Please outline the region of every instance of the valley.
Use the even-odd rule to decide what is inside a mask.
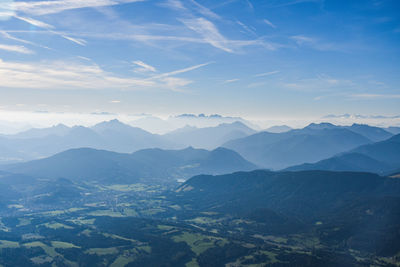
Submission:
[[[40,180],[30,186],[29,190],[22,186],[25,177],[21,177],[19,195],[11,196],[1,207],[0,264],[14,267],[18,258],[17,266],[117,266],[291,266],[295,265],[302,266],[399,266],[398,238],[394,231],[399,227],[399,220],[394,219],[382,229],[377,226],[388,216],[400,216],[400,180],[355,173],[347,173],[357,179],[368,179],[372,187],[366,187],[360,191],[370,190],[369,196],[379,198],[370,200],[371,204],[359,203],[350,197],[354,207],[336,204],[321,203],[313,208],[336,209],[334,217],[321,210],[295,215],[296,203],[303,201],[302,205],[309,205],[306,201],[315,201],[315,197],[307,197],[307,191],[284,202],[277,208],[262,203],[257,195],[261,193],[267,198],[269,193],[260,188],[260,182],[277,183],[267,177],[279,176],[282,181],[273,191],[277,192],[293,186],[284,181],[286,175],[294,175],[301,179],[317,180],[327,176],[336,177],[337,173],[310,173],[306,175],[284,174],[259,171],[255,173],[239,173],[221,176],[195,177],[180,185],[175,182],[163,186],[146,184],[103,184],[96,182],[74,182],[64,179],[48,182]],[[381,234],[386,233],[385,242],[377,247],[371,247],[363,241],[363,235],[370,241],[376,239],[377,245],[382,238],[373,233],[377,230]],[[354,187],[340,186],[333,194],[358,194]],[[373,230],[360,228],[359,234],[350,229],[364,225],[367,220],[376,223]],[[388,196],[394,197],[384,213],[379,212],[382,202]],[[7,184],[16,190],[16,176]],[[222,179],[231,179],[230,188],[225,188]],[[282,202],[287,196],[276,196]],[[239,186],[246,179],[247,187]],[[354,218],[355,212],[361,212],[358,218]],[[232,198],[239,202],[230,204]],[[211,177],[215,182],[206,182]],[[298,186],[304,186],[300,180]],[[266,204],[275,202],[271,199]]]

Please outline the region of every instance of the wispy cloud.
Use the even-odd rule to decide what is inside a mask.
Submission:
[[[151,79],[157,79],[180,74],[194,70],[208,65],[214,62],[209,62],[207,63],[200,64],[185,68],[177,70],[170,72],[168,72],[156,75],[151,77]]]
[[[254,6],[253,5],[250,1],[251,0],[245,0],[249,8],[253,11],[254,10]]]
[[[160,80],[164,83],[167,88],[173,91],[180,92],[184,92],[184,90],[182,88],[187,85],[192,83],[193,81],[186,79],[174,77],[161,77]]]
[[[209,18],[216,19],[220,19],[220,16],[216,14],[216,13],[212,11],[208,8],[200,4],[194,0],[189,0],[196,8],[197,12],[198,12],[204,16],[208,17]]]
[[[242,27],[245,31],[251,34],[256,36],[257,35],[254,28],[251,28],[240,21],[238,20],[235,22]]]
[[[400,98],[400,94],[377,94],[366,93],[362,94],[352,94],[348,96],[352,98],[363,99],[372,99],[370,100],[379,99],[398,99]]]
[[[156,68],[139,60],[135,60],[137,61],[133,61],[132,63],[138,66],[139,66],[139,68],[135,68],[135,72],[156,72]]]
[[[255,83],[251,83],[247,85],[247,88],[254,88],[262,86],[264,86],[268,83],[264,82],[253,82]]]
[[[297,36],[292,36],[291,39],[295,40],[296,43],[300,45],[309,43],[315,43],[316,41],[316,39],[309,37],[301,35],[295,35]]]
[[[18,19],[26,22],[34,26],[46,29],[54,29],[54,26],[48,24],[38,20],[26,17],[25,17],[14,15],[14,17]]]
[[[346,45],[342,44],[331,43],[322,41],[317,38],[301,35],[295,35],[297,36],[292,36],[289,38],[295,41],[297,45],[302,46],[307,46],[313,49],[321,51],[339,51],[344,52],[348,50],[348,46],[347,48]]]
[[[270,71],[272,72],[267,72],[254,75],[254,77],[259,77],[268,76],[279,73],[281,71]]]
[[[73,36],[77,38],[89,38],[113,40],[122,40],[143,42],[147,44],[154,42],[168,42],[175,43],[179,42],[186,43],[209,44],[212,42],[219,46],[218,41],[209,39],[212,35],[211,32],[208,38],[193,36],[162,35],[156,34],[134,34],[118,32],[112,33],[93,33],[87,32],[83,33],[77,32],[56,32],[60,34],[68,34],[69,37]],[[224,37],[218,32],[220,37],[222,36],[223,44],[229,47],[220,46],[222,47],[215,47],[221,49],[224,51],[228,50],[234,53],[245,47],[252,46],[259,46],[272,51],[285,46],[280,44],[266,41],[261,38],[249,40],[232,40]],[[8,33],[32,33],[32,31],[16,30],[9,30]],[[53,34],[52,32],[46,31],[33,31],[37,34]]]
[[[87,61],[92,61],[90,58],[82,56],[77,56],[77,58]]]
[[[223,84],[232,83],[239,81],[241,79],[234,78],[236,79],[232,79],[226,80],[224,81]]]
[[[10,45],[0,44],[0,50],[4,50],[9,52],[13,52],[25,54],[32,54],[35,53],[31,50],[23,46],[14,45]]]
[[[314,78],[300,79],[293,81],[287,82],[282,84],[282,86],[292,90],[303,92],[331,92],[340,93],[344,91],[355,90],[359,87],[354,82],[350,80],[344,79],[333,78],[327,75],[322,74]]]
[[[65,35],[57,32],[51,31],[51,32],[60,36],[65,39],[82,46],[86,46],[87,42],[86,41],[82,39],[74,38],[70,36]]]
[[[206,42],[215,47],[227,52],[232,53],[233,49],[229,47],[228,40],[220,33],[215,25],[210,21],[203,18],[197,18],[195,19],[189,19],[181,20],[188,28],[194,31],[200,35]]]
[[[267,19],[264,19],[263,22],[267,24],[269,26],[273,28],[277,28],[276,27],[272,22]]]
[[[176,10],[187,10],[184,6],[182,2],[178,0],[168,0],[166,1],[161,3],[160,6],[161,6]]]
[[[83,63],[59,61],[47,62],[39,62],[25,63],[5,61],[0,59],[0,79],[1,81],[0,88],[16,88],[49,89],[53,90],[62,89],[95,89],[132,90],[165,89],[182,92],[184,87],[194,81],[182,78],[174,77],[176,75],[191,71],[205,66],[211,63],[205,63],[173,71],[151,76],[147,78],[118,76],[104,70],[97,65],[92,63]]]
[[[41,62],[23,63],[6,61],[0,60],[0,80],[2,81],[0,85],[3,88],[18,88],[49,89],[53,90],[62,89],[139,89],[148,88],[155,85],[155,82],[141,79],[120,77],[105,71],[98,66],[93,64],[84,64],[80,63],[59,61],[51,62]]]
[[[310,2],[309,3],[321,4],[326,0],[272,0],[274,1],[269,1],[268,7],[279,7],[288,6],[304,3]]]
[[[47,49],[48,49],[52,50],[49,47],[38,44],[35,43],[30,41],[19,38],[16,37],[9,34],[8,32],[4,31],[0,31],[0,35],[7,39],[19,42],[26,44]]]
[[[62,12],[68,10],[74,9],[96,7],[111,6],[128,3],[139,2],[145,0],[54,0],[52,1],[36,1],[28,2],[20,1],[12,3],[12,8],[17,11],[22,12],[26,14],[39,15],[53,14]]]
[[[121,101],[119,100],[111,100],[110,103],[115,104],[121,103]]]
[[[51,25],[41,21],[34,19],[26,17],[22,17],[20,16],[14,15],[14,17],[20,20],[24,21],[33,26],[45,29],[50,33],[57,35],[67,40],[79,45],[84,46],[85,46],[87,42],[85,40],[68,36],[62,33],[60,33],[52,29],[55,29],[55,27]]]

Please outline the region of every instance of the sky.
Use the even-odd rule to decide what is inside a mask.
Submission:
[[[116,114],[127,116],[150,114],[163,117],[183,113],[221,114],[225,116],[238,116],[259,121],[266,120],[280,121],[307,118],[320,118],[328,115],[355,114],[392,117],[400,115],[400,1],[370,0],[351,1],[343,0],[154,0],[72,0],[26,1],[0,0],[0,120],[24,117],[33,119],[25,114],[42,114],[42,119],[57,114]]]

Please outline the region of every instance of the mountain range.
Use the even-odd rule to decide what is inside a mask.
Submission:
[[[142,129],[125,124],[117,120],[102,122],[91,127],[76,126],[70,127],[60,124],[49,128],[35,129],[35,128],[13,135],[6,135],[0,136],[0,163],[6,164],[8,163],[31,160],[50,156],[69,149],[86,147],[123,153],[130,153],[143,149],[150,148],[173,149],[181,149],[188,146],[203,148],[213,149],[226,142],[233,139],[255,133],[255,131],[239,122],[236,122],[228,124],[224,123],[214,127],[202,128],[187,127],[170,133],[166,135],[153,134]]]
[[[296,171],[301,170],[320,170],[343,171],[361,171],[378,173],[383,174],[389,174],[400,167],[400,133],[384,141],[374,143],[361,146],[344,153],[341,153],[330,158],[314,163],[308,163],[290,167],[286,170]]]
[[[198,148],[213,149],[220,146],[224,143],[228,141],[240,138],[254,134],[256,131],[250,128],[243,123],[238,121],[228,124],[224,123],[214,127],[196,128],[198,127],[188,126],[184,127],[163,135],[166,139],[172,142],[178,142],[186,146],[192,146]]]
[[[24,174],[34,177],[51,179],[60,178],[66,178],[73,181],[97,181],[107,183],[162,183],[175,182],[179,179],[186,179],[199,174],[216,174],[229,173],[241,170],[252,170],[258,167],[242,158],[238,153],[221,147],[211,151],[189,147],[181,150],[144,149],[130,154],[113,152],[88,148],[71,149],[47,158],[21,163],[2,166],[2,170],[13,173]]]
[[[400,180],[368,173],[350,172],[311,171],[291,172],[259,171],[241,172],[218,176],[202,175],[194,177],[182,184],[170,198],[181,205],[187,205],[200,214],[205,213],[224,214],[235,218],[239,218],[247,224],[257,221],[257,230],[262,229],[265,235],[288,234],[300,231],[317,232],[323,244],[339,244],[343,248],[368,251],[379,254],[390,252],[395,253],[400,250],[399,234],[400,222]]]
[[[393,135],[379,128],[363,125],[355,125],[348,127],[338,126],[327,123],[315,124],[313,123],[302,129],[297,129],[281,133],[276,133],[262,132],[242,138],[227,142],[222,146],[236,151],[249,160],[262,167],[274,169],[279,169],[307,162],[315,162],[355,148],[362,145],[368,144],[373,142],[370,138],[377,140],[382,140]]]

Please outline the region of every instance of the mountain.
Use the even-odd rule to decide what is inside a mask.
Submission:
[[[129,124],[135,127],[138,127],[145,130],[153,133],[162,134],[175,130],[178,127],[176,127],[171,123],[167,121],[157,117],[149,115],[143,117],[129,122]]]
[[[379,142],[358,147],[352,151],[354,152],[366,155],[370,157],[380,161],[389,163],[396,164],[400,163],[400,133],[384,141]]]
[[[400,134],[400,127],[389,127],[385,129],[387,131],[395,135]]]
[[[26,138],[24,139],[31,138],[38,138],[45,137],[49,135],[53,135],[62,136],[66,135],[70,130],[71,129],[63,124],[59,124],[48,128],[34,128],[12,135],[8,137],[11,138]]]
[[[87,148],[74,149],[59,153],[48,158],[22,163],[3,166],[2,169],[9,172],[29,175],[34,177],[47,178],[65,178],[75,181],[97,181],[109,183],[132,183],[141,182],[146,183],[157,182],[159,183],[175,181],[178,179],[186,179],[192,176],[200,174],[215,174],[228,173],[243,170],[251,170],[256,168],[256,166],[245,160],[237,153],[228,149],[220,148],[210,151],[199,149],[189,148],[180,150],[144,149],[131,154],[127,154]]]
[[[288,126],[284,125],[279,125],[281,126],[273,126],[266,129],[265,130],[266,132],[275,133],[280,133],[287,132],[291,130],[292,130],[292,128]]]
[[[172,142],[178,142],[187,146],[192,146],[197,148],[212,149],[220,146],[224,143],[231,140],[244,137],[253,134],[257,132],[250,128],[243,123],[238,121],[231,123],[224,123],[214,127],[196,128],[198,127],[188,126],[184,127],[171,132],[164,135],[164,137]]]
[[[394,136],[387,140],[358,147],[348,152],[340,154],[330,158],[311,164],[309,163],[287,168],[286,170],[296,171],[301,170],[320,170],[343,171],[361,171],[379,173],[387,173],[400,167],[400,134]]]
[[[316,232],[322,245],[339,245],[341,249],[353,249],[367,251],[378,254],[395,255],[400,249],[400,211],[400,179],[395,179],[368,173],[315,171],[289,172],[251,171],[218,176],[202,175],[194,177],[182,184],[170,198],[181,206],[186,206],[200,214],[212,213],[230,217],[233,222],[236,217],[250,225],[257,225],[257,229],[262,229],[265,236],[270,235],[288,234],[301,231],[310,233]]]
[[[117,120],[100,123],[90,128],[81,126],[76,126],[69,128],[63,125],[60,125],[49,128],[41,129],[34,129],[20,134],[2,137],[0,137],[0,147],[8,153],[0,152],[0,158],[3,158],[2,163],[31,160],[50,156],[63,151],[74,148],[86,147],[109,150],[124,153],[130,153],[141,149],[157,147],[162,148],[173,148],[184,147],[175,144],[158,135],[150,133],[141,129],[124,124]]]
[[[369,139],[348,129],[326,123],[320,124],[311,124],[302,129],[298,129],[283,133],[274,133],[262,132],[246,137],[227,142],[222,146],[236,151],[244,157],[258,165],[266,168],[279,169],[307,162],[315,162],[332,156],[337,154],[371,142]]]
[[[147,148],[153,148],[157,147],[162,148],[175,148],[179,145],[176,145],[172,142],[170,142],[161,136],[156,134],[152,134],[142,129],[125,124],[117,120],[113,120],[105,122],[97,124],[90,128],[94,131],[103,139],[103,143],[93,147],[95,148],[109,150],[119,152],[128,153],[142,149]]]
[[[353,124],[353,125],[345,127],[346,128],[354,132],[364,136],[371,140],[375,142],[382,141],[391,137],[393,134],[381,128],[377,127],[375,127],[363,124]]]
[[[193,177],[178,187],[176,197],[183,203],[190,203],[200,209],[219,212],[247,213],[251,209],[267,208],[286,215],[293,216],[306,222],[310,222],[333,213],[333,210],[345,204],[361,197],[373,198],[387,195],[400,197],[400,180],[383,177],[375,174],[355,172],[304,171],[298,172],[275,172],[259,170],[250,172],[239,172],[231,174],[214,176],[210,175],[201,175]]]
[[[358,171],[378,173],[384,173],[394,168],[394,166],[390,164],[384,163],[362,154],[356,153],[346,153],[341,155],[340,155],[314,163],[307,163],[295,166],[290,167],[285,169],[287,171],[314,170],[344,171]]]
[[[365,124],[357,124],[355,123],[350,126],[339,126],[329,123],[322,123],[318,124],[313,123],[309,124],[306,128],[313,129],[325,129],[344,128],[361,135],[365,137],[374,142],[381,141],[382,141],[389,138],[394,135],[393,134],[381,128],[372,126]]]

